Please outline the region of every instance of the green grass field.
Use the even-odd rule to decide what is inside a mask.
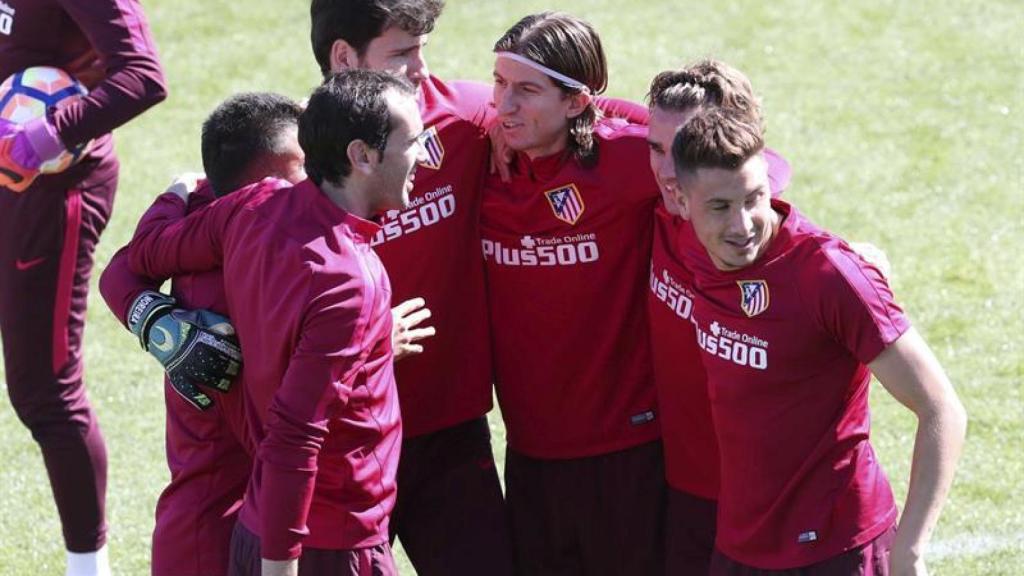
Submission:
[[[1024,473],[1024,404],[1021,399],[1024,286],[1024,192],[1021,157],[1024,128],[1024,7],[1016,0],[921,2],[811,0],[736,0],[709,4],[643,0],[632,2],[451,0],[431,40],[428,56],[433,72],[445,78],[489,79],[492,42],[522,14],[554,7],[585,17],[601,32],[611,65],[611,95],[641,100],[654,73],[707,55],[722,58],[747,72],[764,99],[771,146],[785,155],[796,173],[787,197],[819,223],[848,238],[873,242],[885,249],[894,266],[893,281],[897,295],[945,365],[971,417],[968,440],[955,485],[934,538],[928,564],[935,575],[1024,574],[1024,502],[1020,495]],[[97,255],[97,271],[128,238],[139,216],[175,173],[199,167],[199,125],[219,100],[238,90],[274,90],[302,98],[319,80],[308,42],[308,2],[296,0],[150,0],[145,3],[167,72],[171,94],[166,102],[116,133],[122,173],[117,209]],[[111,557],[117,575],[146,575],[155,500],[166,479],[160,371],[115,321],[94,290],[87,334],[87,380],[106,436],[110,458],[108,505]],[[63,545],[39,451],[7,402],[1,402],[0,427],[0,575],[63,574]],[[874,441],[900,500],[906,489],[914,422],[910,414],[878,388],[874,397]],[[498,456],[504,452],[500,418],[493,418]],[[403,573],[413,573],[402,556]]]

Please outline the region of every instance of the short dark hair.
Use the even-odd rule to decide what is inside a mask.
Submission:
[[[444,0],[313,0],[310,7],[311,25],[311,42],[314,55],[324,76],[331,72],[330,56],[332,47],[337,40],[344,40],[356,50],[359,56],[363,55],[369,43],[393,25],[415,36],[431,33],[444,7]]]
[[[723,62],[711,59],[704,59],[681,69],[665,71],[659,74],[652,80],[647,97],[649,106],[675,112],[688,112],[707,107],[724,107],[746,113],[761,122],[761,111],[760,104],[747,77],[739,70]]]
[[[393,124],[385,93],[391,91],[413,98],[416,93],[412,85],[404,79],[379,71],[352,69],[327,76],[322,85],[313,92],[299,120],[299,143],[305,154],[305,169],[309,178],[318,185],[327,182],[339,184],[351,173],[351,164],[346,154],[350,143],[359,139],[380,152],[385,149]]]
[[[701,168],[720,168],[734,170],[739,168],[749,159],[763,150],[764,146],[763,132],[760,122],[741,111],[729,108],[712,107],[704,109],[678,129],[673,141],[672,152],[677,178]]]
[[[282,136],[286,129],[297,127],[302,108],[294,101],[282,95],[266,92],[246,92],[231,96],[215,108],[202,125],[201,142],[202,161],[207,180],[218,197],[250,183],[242,181],[245,177],[247,170],[254,162],[259,162],[265,155],[279,153],[283,144]]]
[[[524,17],[504,33],[494,46],[494,52],[511,52],[527,58],[544,66],[585,84],[594,96],[606,90],[608,78],[607,64],[600,37],[589,23],[572,15],[556,12],[543,12]],[[597,151],[593,137],[594,126],[602,115],[593,100],[585,111],[570,121],[570,148],[585,165],[596,163]],[[553,79],[554,84],[567,94],[580,93],[580,88],[573,88]]]

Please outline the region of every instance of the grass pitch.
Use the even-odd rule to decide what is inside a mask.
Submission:
[[[611,70],[610,95],[640,100],[655,72],[706,56],[720,57],[748,73],[765,102],[770,144],[791,162],[796,176],[786,196],[818,223],[850,239],[871,241],[885,249],[894,266],[893,283],[898,296],[947,369],[972,420],[961,467],[928,556],[931,572],[943,575],[1018,574],[1024,571],[1024,503],[1021,498],[1024,405],[1021,398],[1024,291],[1022,153],[1024,93],[1024,8],[1012,0],[939,2],[750,0],[711,3],[576,1],[474,2],[451,0],[427,51],[432,71],[444,78],[489,79],[492,42],[521,15],[554,7],[589,19],[602,35]],[[307,1],[150,0],[144,3],[166,67],[171,93],[169,100],[116,133],[123,172],[116,212],[97,253],[97,273],[129,236],[139,216],[175,173],[199,167],[199,124],[216,103],[237,90],[274,90],[300,98],[319,82],[308,39]],[[94,291],[87,333],[87,381],[107,439],[110,458],[108,501],[111,558],[117,575],[147,575],[154,503],[168,476],[163,456],[163,415],[159,368],[114,320]],[[0,574],[61,574],[64,566],[60,531],[39,451],[6,402],[0,408],[0,500]],[[874,395],[874,442],[900,501],[906,490],[914,422],[911,414],[878,389]],[[495,449],[500,461],[504,451],[500,419],[494,416]],[[414,573],[400,554],[400,569]]]

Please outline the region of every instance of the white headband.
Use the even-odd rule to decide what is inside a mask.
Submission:
[[[518,54],[510,52],[496,52],[496,57],[510,59],[534,69],[564,84],[570,88],[580,90],[587,93],[591,93],[589,87],[583,83],[549,68],[533,60]]]

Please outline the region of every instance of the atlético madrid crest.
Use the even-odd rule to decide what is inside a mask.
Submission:
[[[420,143],[424,151],[424,157],[417,163],[421,166],[435,170],[440,169],[445,153],[445,151],[437,131],[436,127],[430,127],[420,135]]]
[[[743,312],[749,317],[753,317],[760,314],[768,309],[770,301],[769,290],[767,284],[764,280],[755,280],[751,281],[737,281],[741,294],[741,300],[740,305]]]
[[[574,184],[570,184],[562,187],[547,191],[544,193],[556,217],[565,222],[571,225],[575,225],[583,213],[585,208],[582,197]]]

